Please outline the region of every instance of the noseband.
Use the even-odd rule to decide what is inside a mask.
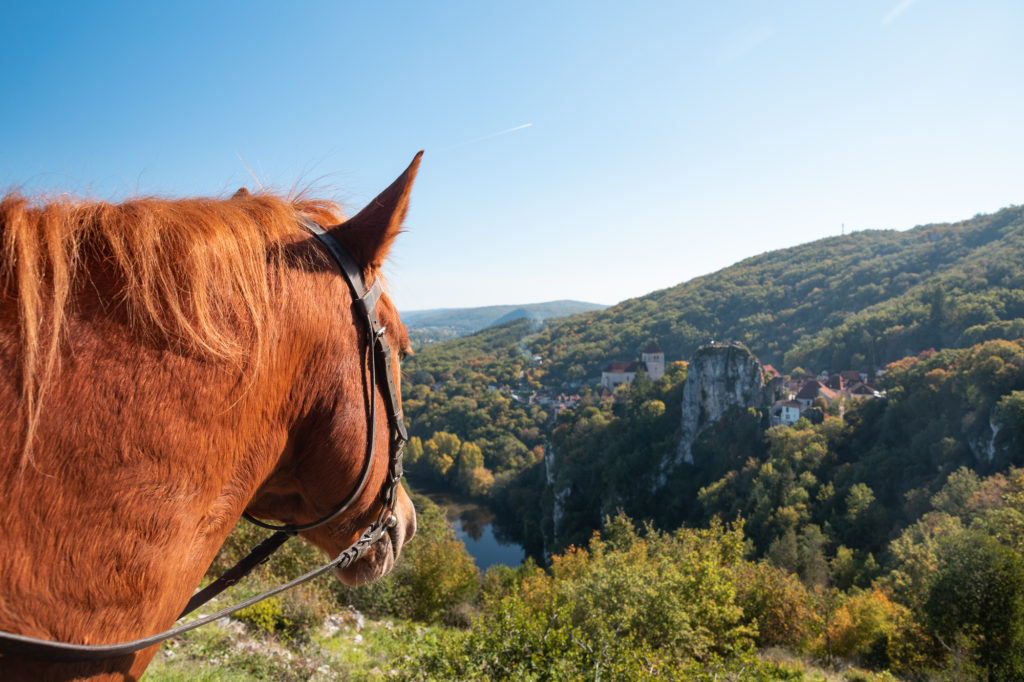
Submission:
[[[215,613],[150,637],[117,644],[103,645],[87,645],[56,642],[0,631],[0,654],[11,654],[60,661],[78,661],[99,660],[130,654],[229,615],[314,578],[330,570],[346,568],[365,556],[371,547],[398,524],[394,510],[403,470],[403,450],[408,438],[399,402],[391,349],[376,311],[376,305],[382,293],[379,276],[369,288],[365,285],[359,265],[337,240],[315,221],[299,216],[298,221],[323,244],[340,268],[350,288],[355,305],[366,328],[370,396],[366,458],[356,486],[348,496],[327,514],[313,522],[302,524],[273,525],[257,519],[245,511],[242,517],[260,527],[276,531],[234,566],[205,588],[194,594],[179,617],[183,617],[237,582],[264,561],[288,539],[298,533],[326,524],[347,510],[362,495],[372,470],[375,448],[377,389],[377,362],[383,366],[382,393],[387,411],[389,427],[389,461],[387,479],[381,491],[382,508],[376,520],[367,527],[357,541],[328,563],[280,586]]]

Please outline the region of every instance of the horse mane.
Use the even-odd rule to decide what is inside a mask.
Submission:
[[[258,372],[274,319],[270,309],[273,291],[284,263],[284,240],[298,231],[295,214],[303,214],[323,224],[336,224],[344,218],[335,202],[241,192],[231,199],[192,198],[188,199],[136,198],[116,204],[62,197],[48,202],[14,192],[0,199],[0,313],[16,301],[18,319],[22,405],[25,428],[22,469],[31,458],[31,445],[48,383],[57,368],[61,339],[77,296],[92,289],[106,311],[117,310],[135,333],[153,335],[173,345],[175,351],[200,355]]]

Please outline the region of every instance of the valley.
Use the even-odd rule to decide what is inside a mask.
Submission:
[[[520,319],[441,344],[424,346],[406,365],[405,405],[414,440],[408,451],[411,475],[489,503],[505,536],[517,539],[538,564],[546,565],[607,529],[618,513],[652,529],[705,528],[719,522],[742,523],[748,556],[797,578],[808,590],[850,595],[873,589],[900,604],[930,633],[925,606],[932,581],[910,577],[923,559],[942,567],[944,547],[992,536],[1016,552],[1023,546],[1024,421],[1024,209],[1015,207],[960,223],[922,226],[906,232],[858,232],[748,259],[722,271],[598,311],[538,323]],[[728,350],[748,369],[699,369],[702,356]],[[649,376],[640,358],[653,344],[664,351],[664,368]],[[800,408],[783,423],[780,412],[787,403]],[[863,395],[845,394],[844,374]],[[710,407],[711,394],[733,396]],[[609,386],[609,376],[626,376],[630,378]],[[813,396],[800,390],[814,382]]]

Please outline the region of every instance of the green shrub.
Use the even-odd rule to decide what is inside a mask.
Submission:
[[[752,629],[741,623],[742,611],[736,603],[732,569],[741,561],[743,538],[741,527],[725,528],[717,524],[706,530],[682,529],[671,536],[646,528],[643,534],[633,534],[623,516],[608,524],[609,540],[594,535],[588,549],[572,549],[554,558],[550,574],[536,569],[491,571],[485,581],[484,612],[469,632],[452,632],[425,644],[412,657],[410,669],[417,667],[427,679],[575,679],[586,670],[587,676],[615,679],[703,679],[697,671],[729,669],[739,661],[752,661]]]
[[[265,634],[275,634],[279,628],[284,629],[289,625],[278,597],[271,597],[239,611],[235,614],[234,618]]]
[[[258,632],[276,637],[283,642],[307,642],[320,626],[328,612],[328,605],[322,601],[316,591],[305,589],[301,586],[279,596],[271,597],[239,611],[234,615],[235,619],[245,623]]]
[[[744,622],[757,628],[755,643],[760,647],[784,646],[799,652],[806,652],[820,625],[820,619],[815,609],[816,599],[796,575],[764,561],[756,563],[744,562],[735,568],[735,577],[737,592],[737,602],[743,610]]]

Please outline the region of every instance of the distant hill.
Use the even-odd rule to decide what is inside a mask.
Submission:
[[[460,337],[490,327],[518,319],[527,318],[538,321],[585,312],[604,310],[605,305],[567,300],[521,305],[503,305],[468,308],[438,309],[410,311],[401,312],[401,317],[409,332],[414,345],[419,346]]]
[[[807,370],[874,369],[929,348],[965,347],[994,338],[1015,339],[1024,334],[1024,205],[954,223],[924,225],[905,231],[867,230],[750,257],[722,270],[596,312],[549,322],[546,331],[531,341],[532,351],[549,359],[549,379],[598,375],[603,364],[615,359],[635,359],[650,340],[658,340],[670,360],[688,358],[697,347],[712,340],[744,342],[761,360],[786,370],[800,366]]]

